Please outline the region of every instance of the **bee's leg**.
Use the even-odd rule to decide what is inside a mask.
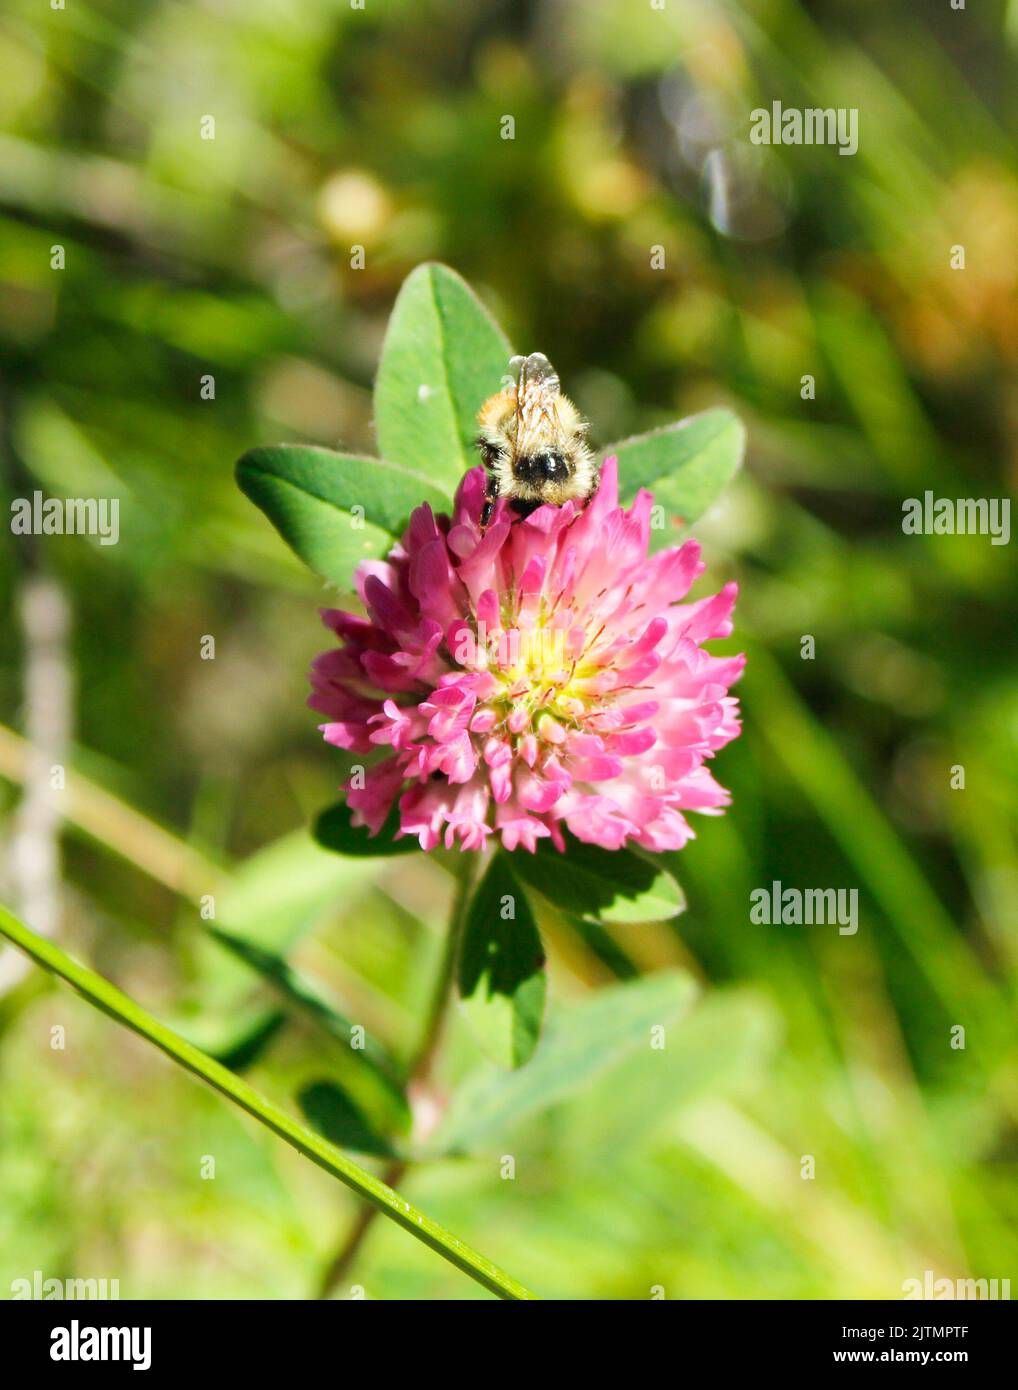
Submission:
[[[499,492],[498,487],[498,479],[494,473],[488,473],[486,478],[485,497],[480,516],[480,528],[483,534],[489,524]]]

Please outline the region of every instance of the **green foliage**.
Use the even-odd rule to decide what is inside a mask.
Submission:
[[[447,510],[462,473],[479,462],[475,446],[478,408],[505,376],[511,350],[504,334],[461,278],[444,265],[425,264],[410,274],[399,292],[389,323],[375,386],[375,425],[382,458],[355,457],[316,447],[285,445],[252,449],[236,465],[240,488],[265,514],[296,553],[319,575],[349,590],[358,562],[384,553],[401,534],[412,509],[426,501],[436,510]],[[651,531],[655,547],[673,542],[676,530],[699,518],[716,500],[741,464],[746,432],[732,411],[717,409],[606,447],[601,456],[618,455],[621,499],[629,502],[640,487],[652,489],[674,525]]]
[[[422,265],[408,277],[394,305],[382,352],[375,389],[375,424],[382,458],[356,457],[317,447],[290,445],[254,448],[237,463],[237,479],[243,491],[266,514],[290,546],[316,573],[348,590],[359,561],[383,554],[402,533],[413,508],[427,502],[436,510],[447,510],[463,472],[478,462],[475,446],[477,410],[506,372],[511,351],[505,337],[466,284],[445,265]]]
[[[653,975],[638,981],[605,988],[567,1013],[544,1040],[528,1066],[517,1071],[494,1076],[485,1069],[466,1082],[455,1099],[446,1122],[435,1141],[438,1149],[459,1152],[502,1138],[523,1119],[560,1102],[585,1088],[599,1075],[622,1062],[638,1048],[650,1049],[654,1028],[667,1029],[689,1009],[697,993],[693,982],[685,975],[670,972]]]
[[[98,1009],[157,1048],[183,1068],[197,1076],[321,1168],[382,1210],[387,1216],[501,1298],[532,1299],[531,1293],[401,1198],[377,1178],[361,1169],[330,1144],[323,1143],[267,1098],[173,1032],[101,976],[74,961],[52,943],[34,933],[5,909],[0,908],[0,934],[73,988]],[[344,1110],[334,1091],[324,1095],[321,1087],[312,1087],[303,1093],[302,1101],[318,1115],[324,1125],[345,1130],[349,1138],[351,1127],[351,1109]]]
[[[339,802],[323,810],[316,818],[313,829],[314,838],[323,848],[345,856],[358,857],[388,857],[420,851],[419,842],[412,836],[397,837],[399,822],[398,812],[392,812],[377,835],[372,836],[366,826],[352,826],[352,812],[345,802]]]
[[[376,1132],[348,1094],[333,1081],[319,1080],[310,1083],[298,1092],[297,1099],[303,1114],[310,1125],[332,1143],[342,1148],[378,1157],[392,1158],[395,1152],[387,1140]]]
[[[24,586],[41,562],[70,602],[71,793],[61,797],[61,939],[291,1110],[315,1081],[339,1087],[373,1134],[403,1152],[405,1123],[349,1047],[207,929],[198,902],[214,892],[218,927],[265,950],[393,1059],[414,1057],[441,966],[453,860],[402,840],[385,854],[323,851],[306,829],[342,779],[340,754],[316,742],[303,672],[324,641],[313,610],[334,600],[237,489],[228,463],[262,440],[407,464],[376,441],[371,387],[394,301],[415,267],[441,259],[466,276],[520,348],[546,351],[601,445],[684,421],[678,442],[723,404],[749,423],[747,466],[695,525],[710,569],[698,593],[740,580],[734,650],[748,649],[743,735],[723,756],[734,808],[666,864],[688,891],[685,913],[653,924],[569,917],[525,882],[549,958],[548,1030],[528,1064],[507,1076],[481,1061],[466,1018],[451,1010],[433,1075],[416,1097],[422,1134],[470,1087],[527,1079],[558,1027],[611,979],[689,968],[705,989],[658,1054],[644,1047],[514,1126],[517,1181],[501,1180],[497,1124],[469,1144],[476,1156],[415,1166],[409,1194],[549,1294],[571,1299],[711,1298],[899,1298],[906,1273],[1006,1274],[1015,1247],[1015,906],[1018,693],[1013,654],[1018,550],[976,536],[904,537],[903,497],[1005,497],[1018,444],[1008,267],[1018,240],[1018,182],[1012,142],[1015,47],[1005,6],[917,23],[915,5],[712,7],[712,64],[685,7],[574,0],[537,6],[532,27],[487,0],[443,7],[438,44],[433,7],[300,5],[191,6],[109,0],[40,22],[39,0],[7,0],[0,37],[3,206],[0,210],[0,363],[7,496],[120,497],[121,539],[115,547],[69,537],[0,545],[0,722],[26,733]],[[109,1251],[126,1297],[306,1298],[359,1212],[351,1196],[150,1050],[120,1045],[112,1022],[36,971],[0,996],[0,1289],[30,1270],[96,1269],[95,1250]],[[458,1272],[380,1221],[359,1256],[356,1278],[379,1299],[461,1299],[473,1290]],[[811,146],[746,149],[747,113],[779,92],[800,106],[855,105],[863,111],[857,156]],[[860,888],[859,934],[749,924],[748,893],[773,881]],[[317,546],[390,545],[408,501],[385,488],[363,531],[344,533],[353,492],[324,508]],[[446,498],[466,461],[469,413],[506,368],[491,365],[423,475]],[[0,729],[0,838],[10,845],[22,796],[21,753]],[[218,138],[200,144],[188,106],[196,72],[215,77]],[[717,160],[674,131],[716,120]],[[654,485],[656,495],[696,479],[697,457]],[[196,1181],[193,1155],[216,1154],[218,1181]],[[55,1022],[68,1024],[68,1051],[39,1045]],[[217,635],[216,661],[196,659],[201,634]],[[670,524],[701,505],[672,493]],[[504,111],[517,112],[516,140],[497,139]],[[804,1151],[817,1155],[817,1182],[798,1176]],[[952,243],[967,244],[967,270],[949,269]],[[53,243],[66,247],[66,270],[49,269]],[[328,582],[349,584],[353,549]]]
[[[457,983],[468,1022],[486,1054],[506,1067],[518,1067],[528,1060],[538,1042],[545,998],[544,952],[534,916],[510,866],[510,856],[500,852],[493,860],[470,901],[460,949]]]
[[[320,447],[283,445],[252,449],[237,464],[237,481],[247,496],[264,511],[291,547],[316,573],[347,590],[359,561],[378,555],[400,535],[413,508],[427,501],[438,507],[447,501],[446,494],[435,488],[427,476],[386,460],[340,454]]]
[[[215,910],[211,922],[201,917],[206,929],[195,950],[193,991],[198,1012],[174,1020],[189,1039],[219,1055],[241,1045],[250,1032],[266,1020],[266,1004],[259,1002],[250,1018],[252,971],[271,983],[270,1012],[274,1012],[278,993],[294,980],[286,961],[336,899],[356,900],[382,869],[380,864],[327,854],[302,830],[283,836],[249,856],[212,896]],[[304,980],[299,991],[309,1004],[316,991]],[[329,1012],[322,1000],[321,1018]]]
[[[213,926],[209,931],[213,939],[224,946],[264,979],[284,1001],[344,1047],[355,1065],[370,1068],[377,1080],[402,1104],[403,1090],[395,1062],[375,1039],[366,1039],[363,1047],[351,1048],[354,1026],[282,957],[235,933]],[[249,1065],[257,1058],[249,1051],[257,1037],[264,1045],[271,1041],[272,1034],[265,1036],[256,1033],[245,1053],[245,1064]]]
[[[620,499],[628,503],[640,488],[653,491],[656,503],[665,508],[675,527],[688,527],[706,512],[740,468],[745,446],[745,429],[730,410],[715,409],[606,447],[604,455],[618,454]],[[675,530],[651,529],[652,545],[658,547],[675,542]]]
[[[284,445],[251,449],[236,465],[241,490],[266,514],[290,546],[315,572],[346,590],[350,588],[359,561],[383,554],[402,533],[413,508],[425,503],[446,511],[463,472],[478,462],[475,446],[477,410],[506,372],[511,351],[505,337],[466,284],[444,265],[422,265],[408,277],[394,305],[382,352],[375,389],[375,425],[382,458],[357,457],[310,446]]]
[[[391,541],[420,500],[437,501],[427,477],[441,478],[450,490],[475,459],[473,443],[478,407],[500,380],[509,360],[508,341],[461,278],[444,266],[427,263],[408,276],[393,307],[375,387],[375,420],[380,449],[395,465],[296,445],[252,450],[237,465],[238,482],[300,556],[321,575],[349,588],[357,562],[379,547],[382,527]],[[492,862],[469,904],[459,960],[459,987],[465,1013],[483,1051],[509,1068],[525,1064],[538,1042],[545,999],[544,957],[536,921],[504,854]],[[570,842],[565,872],[559,851],[542,846],[536,856],[518,855],[521,874],[529,885],[567,915],[594,923],[665,921],[681,912],[685,903],[675,878],[642,855]],[[612,447],[619,457],[623,488],[631,495],[641,486],[651,486],[688,521],[709,505],[740,463],[744,434],[733,414],[719,410]],[[348,808],[341,802],[320,814],[313,830],[317,843],[341,855],[369,857],[414,852],[413,838],[396,838],[398,816],[394,811],[378,836],[353,826]],[[277,984],[289,980],[283,964],[275,961],[268,972]],[[368,536],[353,524],[358,508],[371,525]],[[518,908],[513,918],[503,916],[504,901]]]
[[[590,1162],[590,1155],[609,1153],[618,1156],[641,1148],[680,1124],[701,1105],[708,1107],[750,1096],[755,1086],[764,1083],[779,1047],[781,1024],[774,1006],[752,990],[719,990],[700,998],[693,1007],[664,1029],[660,1051],[645,1046],[631,1051],[592,1084],[570,1099],[571,1118],[572,1148],[576,1163]]]
[[[288,1014],[281,1010],[273,1010],[260,1015],[226,1046],[216,1053],[209,1054],[224,1066],[233,1071],[244,1072],[254,1065],[268,1050],[282,1028],[286,1026]]]
[[[526,883],[567,914],[596,921],[622,923],[664,921],[681,913],[685,905],[682,891],[672,874],[648,857],[626,849],[611,851],[570,839],[565,856],[551,846],[542,843],[534,855],[518,855],[513,859],[516,870]]]
[[[466,284],[446,266],[429,264],[418,267],[405,281],[396,300],[385,339],[375,387],[375,421],[381,453],[454,490],[465,470],[479,462],[474,443],[477,432],[476,414],[484,400],[498,388],[512,354],[508,341]]]

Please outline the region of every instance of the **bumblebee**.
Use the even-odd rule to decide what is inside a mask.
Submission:
[[[487,400],[479,412],[480,433],[476,442],[488,475],[481,521],[482,530],[488,525],[497,497],[508,497],[513,510],[524,516],[546,503],[560,505],[568,500],[587,501],[597,488],[598,472],[586,439],[587,425],[572,402],[560,392],[560,379],[543,353],[512,357],[501,390]]]

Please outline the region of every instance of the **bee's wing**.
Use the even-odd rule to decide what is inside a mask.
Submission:
[[[518,374],[516,390],[517,433],[516,438],[517,449],[522,452],[535,445],[557,414],[556,405],[560,385],[558,376],[544,354],[533,353],[525,357],[513,358],[510,365]]]
[[[514,357],[510,364],[511,369],[518,373],[518,392],[522,397],[536,391],[554,397],[559,391],[560,385],[559,377],[546,356],[541,353],[532,353],[525,357]]]

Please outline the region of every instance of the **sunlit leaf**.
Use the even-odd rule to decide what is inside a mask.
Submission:
[[[619,980],[632,979],[639,974],[639,969],[631,957],[615,940],[608,929],[600,922],[576,916],[568,916],[564,919],[583,941],[592,954]]]
[[[763,1084],[766,1066],[774,1053],[780,1031],[779,1015],[772,1003],[747,989],[706,994],[687,1014],[661,1032],[658,1049],[637,1050],[603,1078],[583,1097],[590,1104],[572,1106],[573,1151],[618,1152],[665,1128],[685,1108],[706,1099],[739,1098]]]
[[[558,1019],[546,1034],[527,1066],[513,1072],[499,1074],[486,1067],[471,1076],[456,1095],[448,1117],[435,1141],[438,1149],[457,1151],[501,1135],[524,1117],[563,1101],[641,1047],[650,1050],[654,1027],[669,1027],[685,1014],[696,996],[696,985],[686,974],[663,972],[622,984],[605,987]]]
[[[344,588],[351,588],[354,569],[362,560],[382,555],[401,534],[413,509],[425,501],[438,508],[448,508],[448,494],[427,475],[385,459],[340,454],[317,446],[279,445],[250,450],[237,464],[237,482],[248,497],[260,507],[290,546],[316,573]]]
[[[375,417],[380,453],[432,479],[436,486],[456,487],[464,471],[480,462],[473,441],[477,433],[477,413],[486,398],[498,389],[512,353],[506,337],[465,282],[446,266],[426,263],[413,271],[402,286],[390,318],[375,387]]]
[[[272,841],[247,858],[234,874],[216,904],[216,921],[247,940],[284,955],[327,908],[340,897],[347,901],[368,890],[384,870],[384,866],[350,859],[344,861],[324,851],[303,828]]]
[[[655,503],[664,507],[669,525],[651,531],[652,549],[674,542],[678,530],[694,522],[709,509],[740,467],[745,445],[745,429],[733,412],[719,407],[674,424],[612,444],[601,451],[603,456],[618,455],[620,499],[628,503],[641,487],[653,491]]]

